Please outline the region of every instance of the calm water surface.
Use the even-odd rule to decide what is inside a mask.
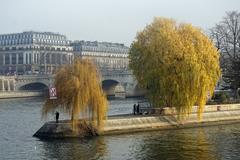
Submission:
[[[70,160],[107,159],[122,160],[129,159],[145,160],[152,159],[167,159],[171,160],[176,159],[197,159],[204,160],[227,159],[240,160],[240,124],[226,125],[201,128],[176,130],[162,131],[147,132],[98,137],[86,139],[72,139],[45,141],[42,141],[31,136],[44,124],[45,121],[41,120],[40,110],[43,103],[43,99],[37,98],[32,98],[30,99],[18,99],[0,100],[0,160],[16,159],[17,160],[25,159],[34,160],[46,159],[55,160]],[[120,114],[127,114],[132,112],[132,105],[138,101],[138,99],[129,99],[125,100],[111,100],[110,102],[109,115]],[[60,115],[61,119],[68,118],[64,115]],[[49,120],[53,120],[54,115],[50,115]]]

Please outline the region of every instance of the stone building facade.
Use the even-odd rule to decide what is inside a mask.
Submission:
[[[0,35],[0,75],[29,74],[51,74],[55,73],[58,67],[64,64],[69,64],[73,62],[74,56],[78,56],[83,58],[87,58],[93,60],[100,69],[105,71],[110,70],[127,70],[129,62],[128,55],[129,48],[123,44],[117,43],[104,42],[90,41],[74,41],[72,42],[67,39],[65,35],[49,32],[39,32],[30,31],[26,32],[9,34],[4,34]]]
[[[106,42],[88,41],[75,41],[71,43],[72,48],[73,46],[74,54],[77,56],[93,60],[100,70],[105,70],[105,71],[109,69],[112,70],[127,70],[129,62],[128,55],[129,48],[127,47],[123,44]]]
[[[60,34],[49,32],[36,32],[30,31],[28,32],[19,33],[11,34],[4,34],[0,35],[0,74],[4,75],[21,74],[33,74],[31,73],[49,74],[54,73],[60,65],[72,63],[73,59],[73,49],[70,45],[70,41],[67,40],[66,36]]]

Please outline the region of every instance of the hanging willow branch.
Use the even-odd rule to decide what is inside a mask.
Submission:
[[[52,100],[48,99],[45,103],[42,109],[42,117],[46,117],[48,113],[55,111],[57,109],[61,111],[70,115],[73,128],[73,130],[77,130],[77,126],[79,123],[94,126],[94,128],[100,129],[103,125],[103,120],[106,119],[107,106],[107,102],[106,97],[102,89],[100,82],[98,73],[95,65],[89,60],[85,60],[78,58],[76,58],[73,64],[62,67],[57,73],[55,77],[55,85],[57,92],[57,100]]]

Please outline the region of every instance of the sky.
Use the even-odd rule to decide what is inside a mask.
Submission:
[[[0,34],[13,33],[28,31],[52,32],[59,33],[66,35],[69,40],[75,40],[104,41],[122,43],[128,46],[131,44],[135,37],[137,32],[141,31],[144,27],[152,22],[154,17],[161,17],[172,18],[180,22],[191,23],[195,26],[201,27],[205,31],[212,27],[224,17],[227,11],[231,11],[236,10],[240,12],[240,0],[0,0]]]

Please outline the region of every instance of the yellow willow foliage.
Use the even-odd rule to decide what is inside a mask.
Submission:
[[[77,58],[73,64],[64,66],[58,71],[55,77],[55,85],[57,92],[57,100],[47,100],[42,110],[42,117],[47,116],[48,113],[53,111],[57,109],[65,113],[68,113],[71,117],[73,125],[73,129],[76,130],[80,118],[82,124],[90,124],[95,127],[99,129],[103,126],[103,120],[106,119],[107,106],[107,102],[106,97],[102,89],[100,82],[98,73],[95,65],[90,61]]]
[[[194,104],[199,105],[199,118],[201,118],[201,114],[204,106],[207,100],[207,94],[210,93],[212,95],[216,84],[219,78],[221,73],[219,65],[219,54],[213,44],[205,34],[198,28],[194,27],[190,24],[177,24],[173,19],[155,18],[151,25],[147,25],[145,29],[137,34],[136,40],[132,43],[130,51],[130,67],[132,70],[141,87],[148,89],[148,96],[154,107],[161,107],[165,106],[170,107],[176,107],[179,114],[179,118],[183,118],[190,113]]]

